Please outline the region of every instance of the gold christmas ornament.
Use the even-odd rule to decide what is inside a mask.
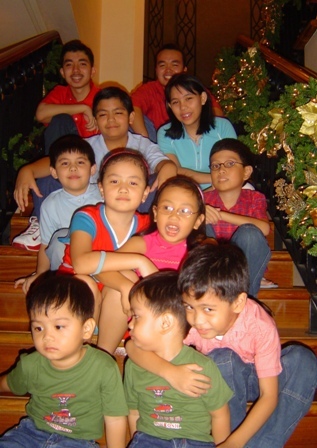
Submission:
[[[302,117],[304,121],[299,131],[301,133],[309,136],[313,140],[316,145],[317,143],[317,105],[315,101],[312,100],[306,104],[302,106],[297,107],[296,109]]]

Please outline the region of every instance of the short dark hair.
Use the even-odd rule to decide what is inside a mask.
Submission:
[[[92,166],[96,164],[95,158],[95,154],[90,144],[85,140],[78,135],[74,134],[70,134],[61,137],[54,141],[50,147],[49,151],[50,165],[53,168],[55,168],[57,160],[59,156],[65,153],[71,153],[75,152],[84,155],[86,155],[88,159]]]
[[[244,166],[253,166],[254,162],[254,156],[249,147],[242,142],[236,139],[232,138],[227,138],[219,140],[215,143],[211,149],[210,156],[211,160],[211,156],[224,150],[229,150],[237,154]]]
[[[203,194],[201,190],[199,185],[191,178],[183,175],[178,175],[167,179],[158,189],[156,193],[151,207],[150,214],[151,222],[150,227],[142,234],[148,234],[153,232],[157,229],[157,225],[154,218],[153,206],[157,206],[159,202],[161,196],[164,190],[169,187],[179,187],[191,192],[197,200],[198,208],[197,212],[197,216],[206,214],[206,210],[205,205]],[[187,238],[187,246],[189,250],[201,241],[206,238],[206,225],[205,220],[201,223],[198,229],[193,229],[189,236]]]
[[[187,91],[200,96],[204,91],[206,94],[206,101],[202,108],[199,125],[197,132],[199,135],[209,132],[211,128],[214,128],[214,116],[210,96],[206,88],[198,78],[187,73],[180,73],[172,76],[165,88],[165,94],[167,105],[167,111],[172,125],[166,130],[165,135],[173,139],[179,139],[184,136],[184,132],[182,124],[175,116],[169,104],[171,101],[171,92],[173,87],[177,88],[181,87]]]
[[[165,50],[171,50],[179,52],[181,54],[184,67],[186,67],[186,63],[184,54],[182,50],[181,50],[179,46],[173,43],[166,43],[156,52],[155,57],[155,63],[157,66],[158,54]]]
[[[28,314],[31,319],[31,313],[43,312],[47,315],[50,309],[60,309],[66,302],[72,314],[78,318],[83,322],[92,317],[94,313],[94,297],[92,292],[88,285],[83,281],[72,275],[57,275],[56,272],[48,271],[38,277],[31,286],[26,296],[26,305]]]
[[[105,155],[100,165],[99,176],[98,182],[102,182],[103,178],[108,167],[116,163],[123,161],[132,161],[135,165],[139,166],[141,170],[144,175],[144,179],[147,186],[148,185],[149,177],[149,172],[147,163],[145,159],[142,154],[138,151],[134,149],[126,148],[116,148]]]
[[[218,245],[208,244],[203,244],[190,251],[181,266],[179,274],[178,285],[179,289],[182,294],[193,295],[196,299],[200,299],[208,290],[213,290],[219,299],[231,303],[243,292],[248,294],[249,288],[249,271],[246,257],[240,248],[231,243],[219,243]]]
[[[76,39],[69,41],[63,45],[61,52],[61,66],[63,66],[65,54],[68,52],[77,52],[81,51],[86,54],[89,60],[92,67],[94,66],[94,56],[92,50],[87,46],[77,39]]]
[[[112,86],[101,89],[95,96],[93,102],[92,111],[94,116],[96,116],[98,106],[100,101],[109,99],[116,98],[121,102],[123,106],[127,111],[129,115],[134,111],[133,104],[130,96],[127,92],[120,88],[115,86]]]
[[[182,297],[177,287],[178,272],[174,270],[161,270],[163,271],[156,272],[144,278],[135,284],[131,289],[129,295],[130,303],[133,297],[141,296],[145,298],[146,306],[150,309],[154,316],[159,316],[166,312],[169,312],[178,319],[180,328],[182,331],[181,337],[184,338],[189,330],[189,326],[186,319],[186,313],[182,301]]]

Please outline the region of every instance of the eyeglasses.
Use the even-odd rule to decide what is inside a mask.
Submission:
[[[199,212],[194,212],[188,208],[184,207],[177,210],[174,209],[174,207],[167,205],[161,205],[156,207],[157,211],[165,215],[171,215],[174,211],[178,216],[188,218],[194,214],[196,214]]]
[[[245,165],[241,162],[233,161],[228,160],[230,161],[228,161],[221,163],[214,163],[210,164],[210,167],[211,171],[217,171],[221,168],[222,164],[225,168],[231,168],[237,164]]]

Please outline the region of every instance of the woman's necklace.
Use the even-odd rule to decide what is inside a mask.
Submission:
[[[198,134],[192,135],[187,132],[191,140],[193,140],[196,145],[197,145],[200,139],[201,135],[196,135]]]

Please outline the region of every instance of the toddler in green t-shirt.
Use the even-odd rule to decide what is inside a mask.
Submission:
[[[0,376],[0,392],[11,392],[19,396],[29,393],[31,397],[26,407],[28,417],[21,419],[18,426],[6,432],[0,439],[0,447],[19,446],[26,448],[39,448],[48,445],[53,448],[66,447],[71,448],[100,446],[94,441],[103,435],[105,423],[106,427],[107,448],[124,448],[126,439],[126,416],[128,412],[123,389],[121,376],[117,364],[109,354],[82,343],[91,339],[95,326],[93,317],[94,309],[94,297],[88,285],[77,277],[68,275],[56,275],[50,272],[42,274],[31,286],[26,297],[27,311],[30,319],[32,335],[36,351],[21,355],[19,362],[7,375]]]
[[[162,358],[176,365],[183,364],[198,364],[202,366],[204,375],[212,379],[212,387],[200,397],[193,398],[177,391],[164,379],[145,370],[128,360],[125,367],[124,385],[129,411],[128,421],[132,438],[129,448],[139,446],[143,448],[176,447],[184,446],[184,439],[191,441],[200,447],[214,447],[225,440],[230,435],[230,416],[228,402],[233,394],[222,377],[215,363],[192,348],[184,345],[183,340],[188,330],[186,315],[181,296],[177,288],[177,270],[157,272],[143,279],[132,287],[129,298],[132,312],[132,319],[129,324],[131,338],[136,346],[146,351],[154,352]]]

